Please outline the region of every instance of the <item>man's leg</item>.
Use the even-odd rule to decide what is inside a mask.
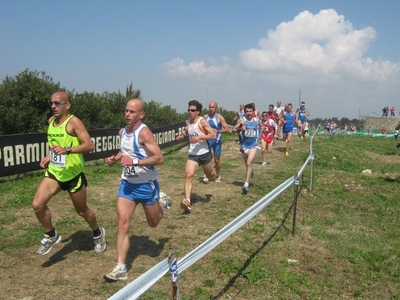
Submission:
[[[261,138],[261,146],[262,154],[263,164],[261,165],[265,166],[267,165],[266,162],[266,156],[267,142],[263,140],[265,139]]]
[[[76,211],[77,212],[79,216],[83,217],[86,221],[91,227],[93,231],[98,229],[98,226],[95,214],[87,205],[86,186],[82,184],[82,187],[77,191],[73,193],[69,192],[72,201]]]
[[[290,145],[292,134],[292,132],[288,132],[290,133],[287,133],[286,138],[287,142],[286,143],[286,152],[288,153],[290,149]]]
[[[204,165],[202,165],[203,171],[205,174],[207,178],[211,179],[216,177],[216,173],[213,169],[212,167],[212,163],[210,160],[210,162]]]
[[[192,186],[192,182],[195,174],[198,168],[199,164],[195,161],[191,160],[187,160],[185,171],[186,175],[184,189],[184,194],[186,199],[190,199],[191,192]],[[206,172],[206,176],[208,175]]]
[[[267,144],[267,149],[268,153],[272,154],[273,146],[273,142],[272,141],[268,143]]]
[[[157,202],[151,205],[143,205],[147,221],[147,222],[149,226],[154,228],[157,227],[163,216],[164,212],[164,208],[160,205],[159,201],[155,201]]]
[[[118,223],[117,246],[117,257],[118,263],[126,264],[127,254],[128,253],[130,244],[129,239],[129,230],[131,222],[132,217],[137,205],[136,205],[135,201],[129,200],[122,197],[117,197],[117,204],[116,209],[118,217]]]
[[[214,159],[216,174],[216,182],[220,182],[221,164],[222,145],[220,141],[219,143],[216,143],[213,149],[214,153]]]
[[[112,271],[103,277],[108,281],[128,280],[126,262],[127,258],[127,254],[129,250],[130,245],[129,236],[129,230],[132,217],[133,214],[137,205],[134,201],[125,198],[121,196],[117,198],[116,210],[118,217],[117,249],[117,264]]]
[[[32,202],[32,206],[39,221],[42,225],[45,231],[44,237],[41,241],[40,246],[36,253],[40,255],[45,255],[51,251],[52,247],[61,241],[61,237],[53,227],[51,220],[51,213],[47,205],[51,198],[61,190],[61,189],[57,181],[49,178],[45,177],[40,184],[35,194],[34,198]]]
[[[255,147],[253,148],[248,150],[247,155],[245,155],[243,156],[244,162],[246,166],[246,177],[245,182],[247,182],[248,183],[251,177],[251,174],[253,170],[253,166],[252,165],[254,158],[257,153],[257,148]]]
[[[32,206],[35,212],[36,216],[38,220],[42,225],[45,231],[46,232],[50,232],[53,228],[51,220],[51,213],[47,205],[51,198],[61,190],[60,186],[59,186],[57,181],[46,177],[44,177],[36,191],[34,198],[32,202]]]

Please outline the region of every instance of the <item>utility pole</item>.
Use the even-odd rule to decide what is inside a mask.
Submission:
[[[299,108],[301,105],[301,89],[299,89]]]
[[[206,104],[205,104],[207,108],[208,106],[208,86],[206,89]]]

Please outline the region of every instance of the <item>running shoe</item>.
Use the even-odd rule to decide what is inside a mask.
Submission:
[[[183,199],[180,205],[180,207],[186,211],[186,212],[190,212],[191,210],[191,204],[190,200],[186,199]]]
[[[172,205],[172,201],[171,197],[170,197],[164,193],[162,191],[160,194],[160,200],[159,200],[162,204],[165,209],[170,209],[170,208]]]
[[[102,227],[99,228],[101,233],[98,237],[94,237],[94,249],[95,253],[101,253],[105,251],[106,249],[105,231],[106,230]]]
[[[41,240],[41,244],[37,252],[38,255],[45,255],[50,252],[50,251],[54,245],[55,245],[61,241],[61,236],[56,232],[56,233],[54,237],[53,237],[48,236],[50,235],[44,234],[44,238]]]
[[[208,183],[209,181],[209,180],[205,174],[202,179],[203,184],[204,183]]]
[[[248,188],[249,186],[245,184],[244,184],[242,188],[242,192],[243,194],[247,194],[248,190]]]
[[[285,155],[288,156],[289,156],[289,152],[287,151],[285,151]]]
[[[265,160],[262,164],[262,166],[267,166],[267,162]]]
[[[221,177],[219,174],[217,177],[216,175],[215,181],[216,183],[220,183],[221,181]]]
[[[128,279],[127,274],[127,270],[121,270],[117,265],[112,271],[104,276],[105,279],[108,280],[113,281],[126,280]]]

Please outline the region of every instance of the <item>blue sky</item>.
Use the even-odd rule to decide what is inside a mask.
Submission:
[[[184,112],[190,99],[198,99],[205,106],[213,100],[225,109],[236,110],[240,103],[254,102],[259,110],[266,110],[278,100],[298,106],[300,96],[311,112],[311,118],[352,117],[380,114],[383,106],[394,106],[400,113],[400,1],[333,0],[329,1],[205,0],[74,1],[21,1],[0,0],[0,79],[18,74],[26,69],[44,71],[68,90],[96,92],[125,92],[125,87],[132,82],[135,89],[141,89],[144,101],[152,100]]]

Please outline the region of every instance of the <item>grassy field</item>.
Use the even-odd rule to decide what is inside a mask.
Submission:
[[[394,139],[378,139],[362,137],[336,137],[332,140],[319,135],[314,141],[315,158],[313,188],[310,192],[310,167],[307,168],[300,182],[296,234],[292,235],[293,189],[289,188],[264,210],[194,265],[179,275],[182,299],[400,299],[400,203],[398,193],[400,177],[400,150],[396,148]],[[33,196],[42,176],[41,172],[24,175],[12,180],[8,178],[0,182],[0,268],[1,272],[0,299],[106,299],[130,282],[106,283],[102,276],[114,267],[116,260],[116,242],[117,220],[115,212],[115,202],[121,169],[117,166],[110,168],[99,162],[87,166],[89,204],[96,213],[100,224],[106,228],[108,247],[103,254],[97,255],[93,252],[90,228],[75,212],[66,193],[60,193],[50,203],[54,225],[64,239],[46,257],[35,254],[43,233],[30,205]],[[261,166],[261,155],[256,157],[253,177],[248,195],[240,194],[244,176],[244,167],[234,135],[226,135],[224,139],[222,161],[222,182],[204,184],[197,181],[203,174],[199,171],[193,185],[192,214],[183,213],[179,206],[183,196],[184,167],[187,156],[186,149],[169,149],[165,154],[165,163],[159,167],[161,189],[173,198],[174,204],[156,229],[148,228],[141,206],[135,213],[131,228],[131,247],[128,258],[129,280],[131,281],[168,256],[171,250],[176,250],[179,259],[201,244],[269,192],[297,172],[309,155],[309,140],[294,139],[290,156],[284,156],[284,142],[277,141],[272,155],[268,156],[268,167]],[[169,276],[165,276],[140,299],[170,299]],[[372,175],[363,175],[362,170],[371,169]]]

